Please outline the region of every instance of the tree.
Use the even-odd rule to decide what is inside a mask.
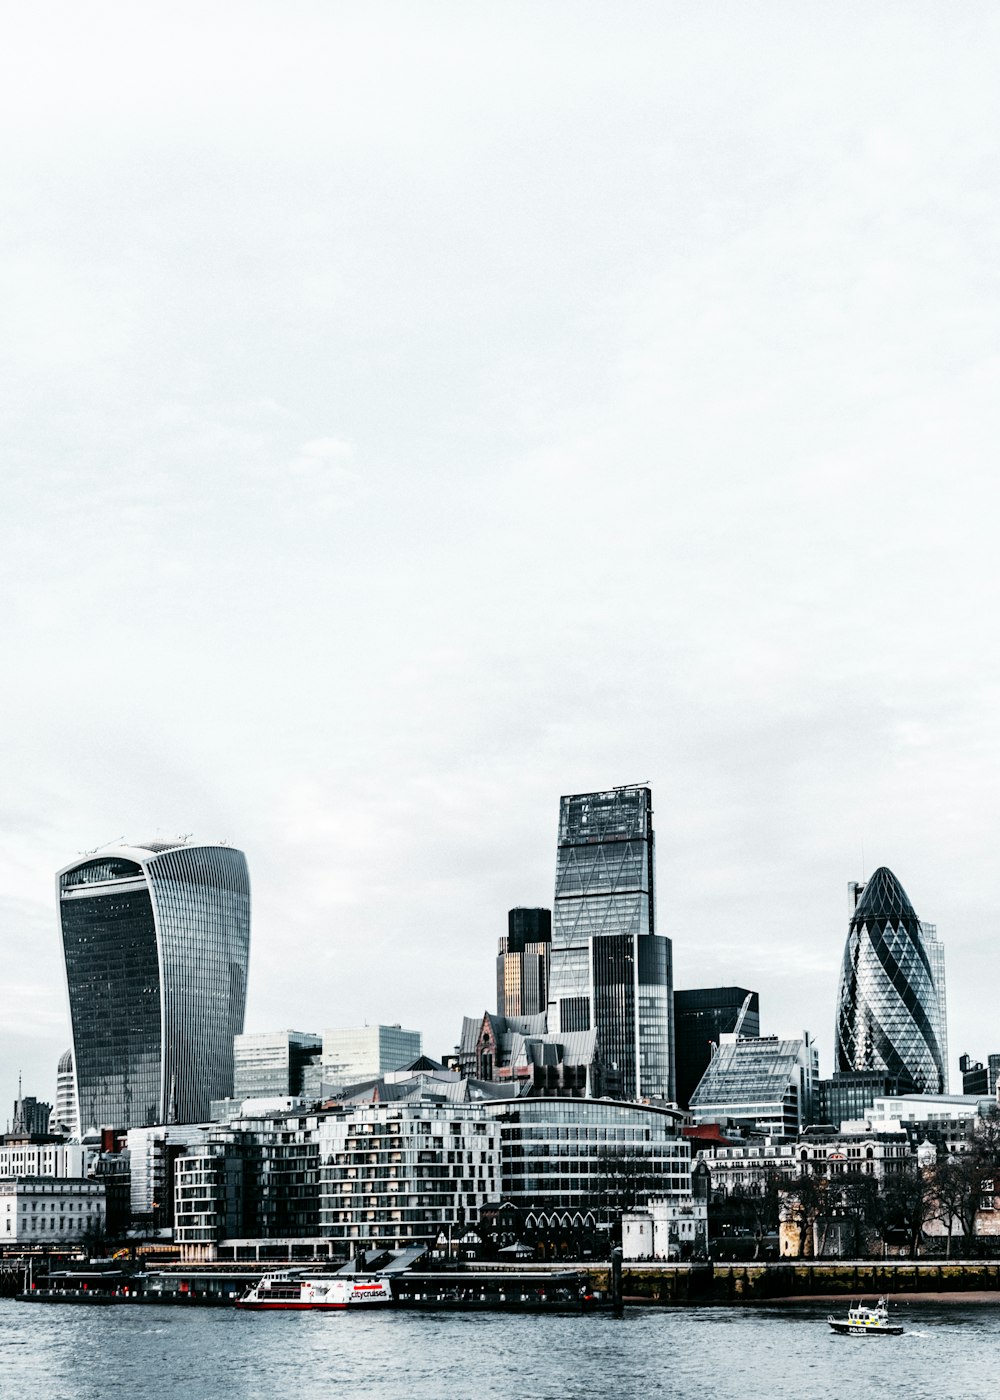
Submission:
[[[990,1171],[980,1160],[977,1151],[960,1154],[951,1154],[939,1160],[932,1170],[932,1180],[935,1205],[934,1217],[946,1225],[948,1230],[946,1253],[950,1257],[955,1222],[959,1225],[964,1240],[974,1234],[976,1214],[979,1207],[983,1182]]]
[[[792,1180],[781,1184],[781,1216],[798,1234],[796,1255],[803,1257],[811,1253],[812,1231],[827,1204],[828,1183],[825,1177],[819,1177],[807,1172]]]
[[[911,1257],[918,1255],[924,1226],[933,1215],[934,1199],[931,1175],[916,1166],[886,1178],[881,1191],[880,1233],[883,1240],[891,1229],[905,1232]]]

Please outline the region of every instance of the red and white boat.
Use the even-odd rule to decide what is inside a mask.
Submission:
[[[254,1310],[352,1309],[361,1307],[384,1306],[392,1303],[393,1297],[389,1282],[385,1278],[327,1277],[312,1275],[298,1275],[285,1271],[265,1275],[237,1304],[239,1308]]]

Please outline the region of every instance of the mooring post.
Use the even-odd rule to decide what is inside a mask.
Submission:
[[[611,1262],[612,1302],[614,1316],[618,1317],[623,1316],[622,1248],[617,1246],[613,1249]]]

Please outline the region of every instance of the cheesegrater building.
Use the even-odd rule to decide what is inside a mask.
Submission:
[[[210,1100],[229,1097],[233,1090],[233,1039],[243,1031],[250,932],[250,887],[245,855],[229,846],[153,842],[91,853],[57,873],[56,886],[73,1040],[73,1064],[80,1132],[96,1127],[133,1128],[156,1124],[207,1120]]]
[[[558,1034],[595,1029],[597,1055],[606,1084],[620,1097],[673,1099],[672,940],[655,933],[654,846],[651,788],[639,785],[561,798],[549,989],[549,1031]]]
[[[879,1071],[896,1077],[920,1093],[942,1094],[947,1079],[938,1033],[942,1018],[932,964],[927,952],[921,924],[902,886],[891,871],[881,866],[857,893],[857,903],[850,924],[840,979],[835,1032],[837,1071]]]

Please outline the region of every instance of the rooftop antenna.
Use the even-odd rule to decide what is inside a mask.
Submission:
[[[178,839],[182,844],[186,844],[193,834],[193,832],[189,832],[178,835]]]

